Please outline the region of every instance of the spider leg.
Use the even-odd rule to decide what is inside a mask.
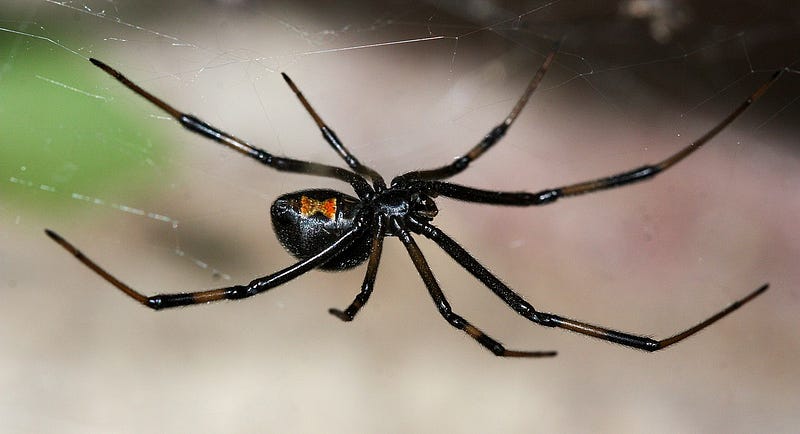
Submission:
[[[646,165],[635,169],[610,176],[551,189],[547,189],[536,193],[520,192],[499,192],[477,189],[440,181],[423,182],[423,186],[429,194],[438,194],[459,200],[500,205],[526,206],[547,204],[553,202],[562,197],[574,196],[619,187],[651,178],[671,167],[694,152],[714,137],[745,111],[748,107],[765,93],[768,89],[782,74],[783,70],[779,70],[773,74],[769,80],[762,85],[723,120],[692,143],[657,164]]]
[[[190,114],[181,112],[134,83],[118,71],[99,60],[91,58],[92,63],[130,89],[166,112],[183,126],[192,132],[211,139],[274,169],[281,171],[314,175],[339,179],[350,184],[361,198],[371,196],[372,190],[368,183],[359,175],[341,168],[310,162],[275,156],[211,125]]]
[[[333,130],[322,120],[299,89],[286,73],[282,73],[283,78],[300,101],[319,128],[323,137],[344,160],[350,168],[359,173],[372,179],[376,189],[380,191],[385,190],[386,186],[383,179],[376,171],[360,162],[344,145]]]
[[[109,273],[58,234],[48,229],[45,230],[46,234],[74,256],[86,266],[127,295],[139,303],[155,310],[180,306],[199,304],[229,299],[240,299],[259,294],[294,279],[302,275],[321,264],[350,245],[361,233],[366,227],[362,219],[355,223],[353,228],[336,241],[311,257],[267,276],[256,279],[246,285],[240,285],[216,289],[184,293],[162,294],[147,296],[135,290]]]
[[[433,169],[409,172],[395,178],[391,184],[409,180],[431,180],[448,178],[461,172],[467,168],[471,162],[477,159],[502,138],[525,106],[532,94],[539,85],[557,53],[556,48],[548,54],[544,62],[529,83],[526,89],[514,107],[504,121],[495,127],[476,145],[465,154],[457,158],[450,164]]]
[[[380,261],[382,251],[383,241],[386,232],[384,218],[378,215],[375,222],[375,234],[372,241],[371,251],[365,277],[360,292],[353,301],[344,311],[332,307],[328,312],[346,322],[352,321],[357,313],[368,301],[373,291],[378,268]]]
[[[407,250],[416,268],[427,288],[439,312],[449,324],[457,329],[462,330],[484,347],[497,356],[510,357],[552,357],[556,355],[556,351],[526,351],[508,350],[503,345],[486,334],[459,315],[453,312],[445,296],[439,286],[432,271],[418,246],[408,232],[397,221],[393,220],[393,230],[403,243]]]
[[[765,284],[707,319],[675,335],[665,339],[657,340],[647,337],[630,334],[574,320],[550,313],[536,311],[531,305],[502,282],[482,265],[462,247],[436,227],[427,223],[409,219],[410,228],[432,240],[436,243],[459,264],[491,290],[520,315],[536,323],[544,326],[561,328],[603,340],[651,352],[663,349],[681,341],[707,327],[736,310],[768,289],[769,284]]]

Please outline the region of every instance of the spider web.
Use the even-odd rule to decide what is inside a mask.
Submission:
[[[561,94],[568,94],[594,110],[626,127],[639,122],[654,123],[645,107],[669,95],[674,106],[657,116],[668,118],[660,126],[667,136],[682,135],[690,119],[714,106],[734,101],[769,71],[787,67],[794,74],[797,59],[777,52],[795,40],[788,23],[780,23],[781,6],[757,7],[768,19],[747,21],[748,7],[715,17],[719,22],[703,25],[713,7],[682,2],[633,0],[585,8],[563,1],[499,4],[489,2],[392,4],[364,8],[275,5],[266,8],[250,2],[207,3],[205,11],[186,10],[179,2],[168,8],[188,19],[165,21],[164,5],[105,1],[51,1],[10,3],[15,16],[1,23],[6,50],[5,74],[28,66],[17,59],[43,53],[52,67],[29,73],[37,90],[65,93],[104,106],[139,104],[133,116],[138,128],[165,132],[157,139],[142,130],[136,139],[117,144],[112,132],[103,138],[104,153],[140,153],[128,163],[188,190],[195,181],[180,178],[180,172],[226,184],[225,198],[244,197],[232,206],[210,196],[211,210],[186,213],[167,209],[141,197],[114,192],[115,179],[94,180],[79,188],[35,170],[36,162],[24,154],[4,159],[3,194],[32,197],[48,206],[69,197],[77,208],[102,208],[144,219],[147,225],[164,228],[156,238],[169,239],[174,253],[228,280],[230,275],[215,259],[184,249],[182,231],[190,221],[238,218],[238,210],[250,208],[245,201],[262,204],[278,190],[245,181],[230,181],[224,166],[235,163],[219,149],[191,145],[192,138],[172,132],[165,116],[81,63],[88,56],[101,57],[179,106],[277,153],[336,163],[297,109],[275,73],[284,70],[292,72],[317,103],[331,99],[329,123],[345,130],[352,150],[388,174],[434,162],[445,162],[474,142],[507,110],[524,81],[556,40],[563,40],[558,67],[545,84],[537,110],[545,110]],[[752,130],[785,127],[796,107],[794,95],[779,100]],[[625,150],[590,147],[579,160],[595,166]],[[189,154],[212,154],[212,160],[193,164],[179,159]],[[147,196],[175,188],[152,181]],[[82,76],[78,85],[53,64]],[[25,216],[7,209],[6,217],[18,224]],[[373,88],[389,85],[383,78],[399,75],[382,94]],[[181,151],[165,149],[172,140],[184,144]],[[171,154],[158,161],[152,153],[163,150]],[[277,183],[272,174],[258,177],[262,182]],[[553,137],[563,125],[538,134]],[[352,126],[331,120],[339,113]],[[580,142],[596,142],[598,138],[581,136]],[[575,163],[571,158],[554,162],[558,165]],[[85,138],[60,137],[61,143]],[[357,78],[340,82],[338,74]],[[416,75],[418,62],[427,67]],[[239,101],[235,111],[227,101]],[[643,140],[639,149],[654,141]],[[538,151],[525,145],[528,154]],[[519,141],[504,146],[520,147]]]
[[[528,284],[530,271],[560,270],[543,278],[541,285],[585,289],[583,294],[538,296],[546,305],[575,302],[590,294],[592,283],[634,288],[667,278],[676,288],[687,283],[737,292],[769,273],[789,288],[800,280],[779,256],[798,257],[800,242],[787,217],[800,215],[797,125],[800,112],[800,12],[794,2],[697,2],[674,0],[623,0],[589,5],[572,1],[291,2],[219,1],[4,1],[0,27],[0,123],[8,133],[0,154],[0,289],[51,284],[37,273],[40,249],[57,250],[40,235],[44,226],[58,231],[137,288],[203,288],[240,283],[293,262],[272,237],[267,207],[280,193],[314,187],[349,189],[326,179],[275,173],[183,130],[172,120],[86,61],[98,57],[168,102],[273,153],[342,166],[278,74],[285,70],[355,155],[388,178],[408,170],[438,166],[467,150],[506,115],[556,40],[561,44],[553,67],[505,140],[454,182],[498,190],[536,190],[606,175],[663,159],[716,124],[776,70],[786,71],[770,92],[691,161],[692,167],[642,189],[602,194],[540,210],[521,211],[442,203],[437,223],[510,282]],[[354,271],[334,285],[357,289],[362,275]],[[406,258],[390,247],[382,269]],[[426,250],[432,263],[446,263],[442,254]],[[323,277],[314,277],[304,285],[332,285]],[[60,251],[51,260],[69,262]],[[67,276],[78,267],[58,267]]]

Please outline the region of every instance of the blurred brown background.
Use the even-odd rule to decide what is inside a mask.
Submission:
[[[46,132],[44,138],[23,135],[0,146],[16,150],[0,163],[0,432],[793,432],[798,425],[800,344],[799,201],[800,12],[796,3],[645,0],[586,2],[234,2],[77,1],[64,3],[3,1],[0,43],[0,123],[6,131]],[[364,269],[336,274],[314,272],[254,299],[154,313],[124,297],[43,236],[45,226],[58,231],[123,280],[149,294],[203,289],[245,282],[293,263],[273,237],[267,207],[279,194],[307,187],[348,188],[328,180],[275,173],[186,131],[87,62],[85,57],[99,57],[170,103],[276,154],[341,165],[278,74],[287,71],[355,154],[389,178],[406,170],[439,165],[468,149],[505,116],[555,40],[564,40],[554,66],[504,141],[454,181],[465,185],[506,190],[537,190],[614,173],[664,158],[714,126],[778,68],[790,69],[762,100],[700,152],[651,182],[532,209],[484,207],[440,199],[437,224],[539,309],[627,331],[664,337],[697,322],[767,281],[773,289],[710,329],[662,353],[647,354],[532,324],[518,317],[428,241],[419,241],[455,310],[513,349],[559,350],[556,360],[503,360],[492,356],[441,319],[400,243],[388,239],[374,296],[353,323],[345,324],[326,313],[328,307],[346,307],[360,286]],[[11,90],[24,81],[37,91],[24,91],[27,104],[11,103]],[[85,114],[69,102],[111,114],[116,123]]]

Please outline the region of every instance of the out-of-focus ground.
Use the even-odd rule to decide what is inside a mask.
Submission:
[[[793,432],[798,427],[800,343],[800,236],[795,226],[800,212],[800,150],[798,146],[800,14],[791,2],[743,3],[733,10],[723,2],[614,2],[588,9],[576,2],[529,3],[406,4],[354,2],[345,6],[207,2],[199,5],[109,2],[11,2],[0,26],[0,88],[12,88],[23,76],[40,83],[40,98],[59,91],[107,111],[119,110],[141,127],[125,137],[103,121],[78,126],[52,114],[40,119],[48,100],[22,108],[0,102],[0,119],[24,115],[53,130],[51,139],[1,145],[56,152],[73,143],[55,170],[31,177],[39,160],[22,151],[0,162],[0,340],[0,432],[750,432]],[[505,117],[555,39],[564,39],[556,63],[504,141],[452,181],[476,187],[531,191],[611,174],[665,158],[717,123],[778,68],[790,69],[755,106],[701,151],[651,182],[532,209],[475,206],[441,199],[436,223],[539,309],[627,331],[663,338],[703,319],[767,281],[773,286],[762,297],[696,336],[661,353],[647,354],[532,324],[516,315],[429,242],[417,237],[454,309],[512,349],[559,350],[556,360],[503,360],[492,356],[440,318],[399,241],[388,239],[374,296],[352,324],[345,324],[326,313],[329,307],[345,308],[359,288],[364,268],[337,274],[314,272],[254,299],[154,313],[125,298],[44,236],[43,227],[55,229],[125,281],[147,293],[187,291],[243,283],[292,263],[272,234],[267,207],[281,193],[309,187],[348,188],[334,181],[276,173],[185,131],[81,57],[99,57],[171,103],[276,154],[341,165],[277,73],[287,71],[353,152],[386,176],[450,162]],[[88,173],[93,158],[131,158],[131,175],[99,170],[78,192],[69,178]],[[95,136],[100,142],[87,152],[84,139]],[[28,67],[33,55],[49,60]]]

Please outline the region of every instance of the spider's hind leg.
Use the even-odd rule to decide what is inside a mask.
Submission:
[[[76,247],[52,230],[45,230],[47,235],[94,272],[113,285],[129,297],[139,303],[154,310],[226,300],[242,299],[262,293],[298,277],[319,266],[343,250],[347,249],[366,229],[366,223],[362,220],[358,220],[351,229],[334,242],[310,257],[269,275],[255,279],[247,285],[239,285],[228,287],[190,292],[162,294],[148,296],[132,288],[101,267]]]

